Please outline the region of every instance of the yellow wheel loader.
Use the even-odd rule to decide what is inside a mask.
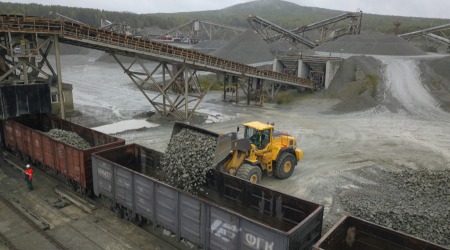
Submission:
[[[231,141],[231,155],[227,161],[222,165],[222,170],[254,183],[258,183],[262,177],[263,172],[269,176],[273,175],[280,179],[286,179],[292,174],[296,165],[303,158],[303,152],[296,148],[297,144],[296,138],[285,133],[282,133],[274,130],[274,125],[255,121],[244,124],[244,138]]]
[[[243,124],[244,128],[244,137],[237,140],[237,133],[219,134],[200,128],[190,125],[182,123],[175,123],[172,136],[180,131],[184,128],[193,130],[216,137],[217,144],[212,165],[219,170],[239,177],[254,183],[258,183],[261,179],[264,172],[268,177],[273,175],[280,179],[285,179],[291,176],[297,163],[303,158],[303,151],[297,148],[297,142],[296,138],[285,133],[279,132],[274,130],[274,125],[256,121]]]

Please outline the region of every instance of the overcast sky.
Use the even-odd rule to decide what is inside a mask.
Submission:
[[[76,7],[82,7],[116,11],[128,11],[138,13],[164,13],[185,12],[205,10],[213,10],[225,8],[239,3],[250,2],[249,0],[70,0],[8,0],[6,1],[0,0],[2,2],[37,3],[47,5],[60,5]],[[435,18],[445,18],[450,19],[450,0],[285,0],[294,3],[304,6],[318,7],[330,9],[349,11],[356,11],[360,9],[365,13],[406,16],[426,17]]]

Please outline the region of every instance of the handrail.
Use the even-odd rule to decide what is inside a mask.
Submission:
[[[259,78],[292,85],[296,85],[310,88],[314,88],[314,82],[308,79],[299,78],[299,77],[282,73],[254,67],[247,65],[215,57],[192,50],[181,48],[167,44],[141,38],[137,38],[117,33],[107,30],[100,29],[78,23],[65,20],[60,20],[36,17],[14,16],[0,15],[0,32],[38,33],[42,35],[60,35],[62,43],[65,39],[82,43],[93,44],[94,41],[96,46],[102,47],[107,50],[114,46],[122,50],[131,50],[140,51],[157,56],[162,56],[199,67],[212,68],[218,69],[240,75]]]

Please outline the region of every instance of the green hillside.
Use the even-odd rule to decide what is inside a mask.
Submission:
[[[194,19],[207,20],[217,23],[233,26],[251,28],[246,19],[250,15],[256,15],[286,28],[292,29],[309,24],[344,13],[341,11],[310,7],[305,7],[285,1],[277,0],[260,0],[236,5],[220,10],[174,13],[138,14],[127,12],[120,12],[106,11],[97,9],[79,8],[60,6],[46,6],[39,4],[22,4],[16,3],[0,2],[0,9],[1,14],[17,14],[48,17],[50,12],[57,12],[61,14],[94,26],[99,26],[101,18],[116,22],[125,22],[135,28],[157,26],[163,29],[170,29]],[[386,33],[393,33],[394,27],[393,23],[396,21],[401,21],[400,32],[403,33],[408,32],[443,24],[450,23],[449,19],[441,19],[408,17],[388,16],[368,14],[364,13],[363,18],[362,30]]]

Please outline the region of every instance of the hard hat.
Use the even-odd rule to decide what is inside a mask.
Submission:
[[[30,165],[28,164],[27,163],[26,168],[30,168]]]

